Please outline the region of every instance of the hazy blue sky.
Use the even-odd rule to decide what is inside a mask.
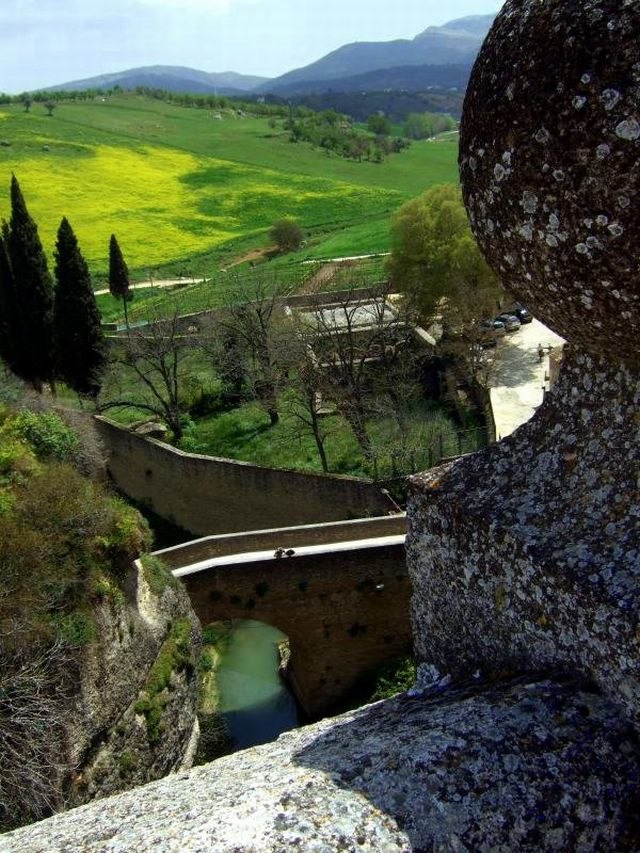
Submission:
[[[298,0],[0,0],[0,90],[11,93],[137,66],[159,64],[190,66],[208,71],[226,71],[275,76],[313,61],[347,42],[411,38],[431,24],[439,25],[457,17],[498,11],[503,0]]]

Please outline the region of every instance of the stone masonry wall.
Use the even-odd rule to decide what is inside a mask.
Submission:
[[[316,475],[262,467],[242,462],[186,453],[154,440],[145,438],[102,418],[96,418],[97,427],[109,454],[108,467],[116,485],[128,496],[146,505],[158,514],[197,535],[261,529],[386,514],[395,507],[380,488],[369,482],[347,477]]]

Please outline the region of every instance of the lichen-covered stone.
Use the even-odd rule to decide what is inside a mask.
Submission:
[[[119,851],[215,851],[219,853],[263,853],[293,850],[333,853],[337,851],[455,851],[572,850],[589,851],[634,849],[640,769],[640,753],[633,733],[607,701],[573,681],[537,679],[534,675],[513,682],[490,684],[471,682],[414,697],[402,696],[281,736],[277,742],[251,749],[112,798],[80,808],[0,838],[1,852],[28,850],[32,853]]]
[[[640,4],[627,0],[507,0],[483,47],[468,86],[461,129],[460,165],[464,196],[474,231],[487,258],[509,291],[522,300],[539,319],[570,341],[590,351],[609,355],[636,366],[640,365],[640,273],[637,260],[640,235]]]
[[[446,672],[566,665],[584,671],[627,708],[630,717],[640,726],[640,442],[640,380],[624,368],[612,368],[605,360],[578,354],[567,356],[559,381],[533,419],[506,439],[482,452],[414,478],[409,508],[408,565],[414,591],[412,603],[415,645],[419,657]]]

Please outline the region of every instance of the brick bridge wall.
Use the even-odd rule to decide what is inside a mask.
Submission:
[[[170,569],[180,569],[200,562],[230,555],[245,554],[258,551],[273,551],[280,547],[286,549],[317,545],[330,545],[340,542],[351,542],[367,539],[406,534],[407,523],[405,512],[394,515],[371,518],[253,531],[210,536],[190,541],[155,552]]]
[[[197,535],[231,532],[384,515],[395,508],[388,497],[372,482],[348,477],[317,475],[258,466],[244,462],[186,453],[170,446],[134,433],[103,418],[96,418],[96,425],[108,451],[108,466],[115,483],[126,495],[146,505],[159,515]]]
[[[291,651],[289,671],[293,688],[304,710],[311,716],[321,715],[344,696],[362,674],[389,662],[412,648],[409,614],[410,587],[405,562],[404,547],[402,543],[355,547],[351,550],[339,550],[341,545],[329,546],[318,554],[296,554],[292,557],[276,559],[261,552],[250,556],[247,562],[214,566],[182,577],[197,615],[204,625],[219,620],[253,618],[277,627],[289,637]]]

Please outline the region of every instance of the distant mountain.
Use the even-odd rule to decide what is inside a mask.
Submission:
[[[343,46],[307,66],[289,72],[257,87],[257,92],[290,93],[304,92],[311,84],[316,90],[324,83],[326,89],[336,82],[383,69],[397,69],[401,67],[458,65],[471,66],[495,16],[491,15],[465,17],[449,22],[440,27],[431,26],[411,40],[397,40],[386,42],[357,42]]]
[[[361,74],[328,80],[324,79],[303,80],[284,84],[270,93],[281,97],[300,95],[319,94],[327,92],[381,92],[389,90],[411,92],[418,92],[432,89],[465,91],[467,85],[473,62],[442,65],[417,65],[378,69]]]
[[[440,27],[430,26],[422,33],[415,37],[421,39],[429,36],[435,33],[455,35],[465,35],[475,37],[483,40],[486,36],[491,25],[495,17],[493,14],[477,15],[468,16],[448,22]]]
[[[41,91],[75,91],[93,88],[108,89],[118,85],[123,89],[132,89],[138,86],[166,89],[170,91],[203,94],[237,95],[243,94],[268,81],[269,78],[239,74],[234,72],[211,73],[180,66],[147,66],[65,83],[47,88]]]
[[[233,72],[211,73],[180,66],[147,66],[65,83],[47,88],[41,91],[73,91],[92,88],[108,89],[118,85],[124,90],[143,86],[197,94],[244,95],[249,93],[285,96],[334,90],[339,92],[399,90],[411,92],[433,88],[448,89],[464,89],[473,63],[495,15],[477,15],[454,20],[439,27],[430,26],[411,40],[403,39],[386,42],[358,42],[343,46],[307,66],[293,70],[275,79],[240,74]]]

